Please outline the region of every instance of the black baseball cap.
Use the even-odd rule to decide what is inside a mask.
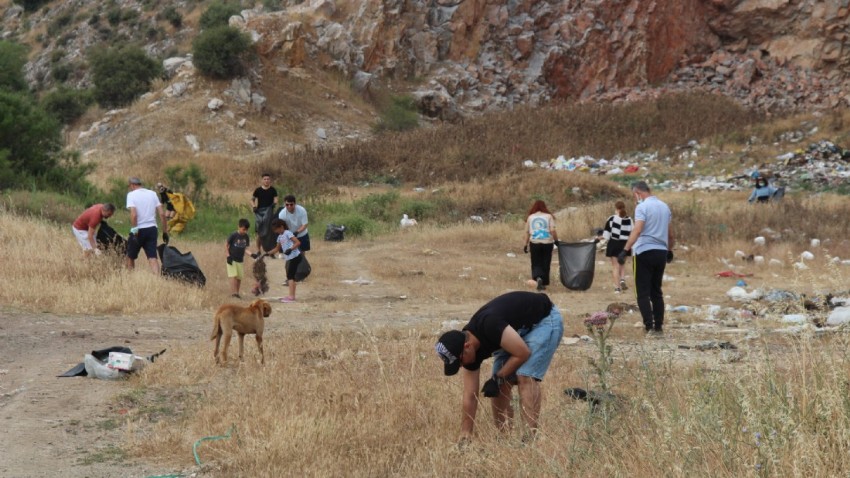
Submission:
[[[444,371],[445,375],[450,376],[457,373],[461,365],[461,358],[466,337],[464,331],[453,330],[443,334],[435,345],[435,349],[437,353],[444,362]]]

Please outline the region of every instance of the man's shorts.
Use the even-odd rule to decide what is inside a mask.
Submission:
[[[310,251],[310,240],[309,233],[308,233],[303,236],[299,236],[298,238],[300,242],[299,249],[301,252],[305,252]]]
[[[157,259],[157,254],[158,230],[156,226],[139,229],[136,234],[131,234],[128,241],[127,248],[127,257],[133,260],[137,259],[141,250],[145,250],[145,254],[148,259]]]
[[[235,278],[239,280],[242,280],[244,276],[244,262],[239,262],[233,261],[232,264],[227,264],[227,278]]]
[[[548,369],[555,352],[561,341],[563,334],[563,319],[557,307],[553,306],[549,315],[531,328],[524,328],[517,331],[526,343],[531,352],[529,359],[518,368],[516,375],[531,377],[540,382]],[[502,348],[493,353],[494,359],[493,372],[494,376],[511,356]]]
[[[88,230],[78,230],[72,226],[72,230],[77,241],[80,246],[82,247],[83,251],[87,251],[92,250],[91,244],[90,244],[88,236]]]

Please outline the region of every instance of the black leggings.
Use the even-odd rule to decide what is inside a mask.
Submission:
[[[664,318],[664,301],[662,289],[662,280],[666,266],[667,250],[648,250],[636,255],[633,261],[636,299],[643,321],[646,330],[662,330]]]
[[[550,285],[550,270],[554,244],[544,244],[530,243],[529,250],[531,257],[531,275],[534,280],[541,277],[543,286]]]

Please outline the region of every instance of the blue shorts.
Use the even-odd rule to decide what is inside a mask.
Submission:
[[[531,352],[529,359],[519,367],[515,374],[533,378],[540,382],[548,369],[555,352],[561,341],[563,334],[563,319],[557,307],[553,306],[549,315],[544,318],[537,324],[530,328],[524,328],[517,331],[526,343]],[[493,374],[496,374],[510,357],[502,348],[493,353],[494,360]]]
[[[126,256],[134,261],[138,258],[140,250],[144,250],[145,254],[148,259],[157,259],[157,254],[158,230],[156,226],[139,229],[135,234],[130,235],[127,246]]]

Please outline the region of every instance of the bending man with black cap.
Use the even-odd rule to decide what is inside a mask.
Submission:
[[[441,336],[434,348],[444,363],[444,375],[455,375],[463,365],[463,383],[461,440],[471,438],[477,409],[481,362],[492,356],[495,358],[491,377],[483,385],[484,396],[491,398],[494,420],[499,429],[505,431],[510,429],[513,412],[511,405],[512,385],[519,385],[521,413],[532,434],[536,434],[541,406],[540,382],[545,374],[563,335],[562,316],[546,294],[520,291],[498,296],[479,309],[461,331],[449,331]]]

